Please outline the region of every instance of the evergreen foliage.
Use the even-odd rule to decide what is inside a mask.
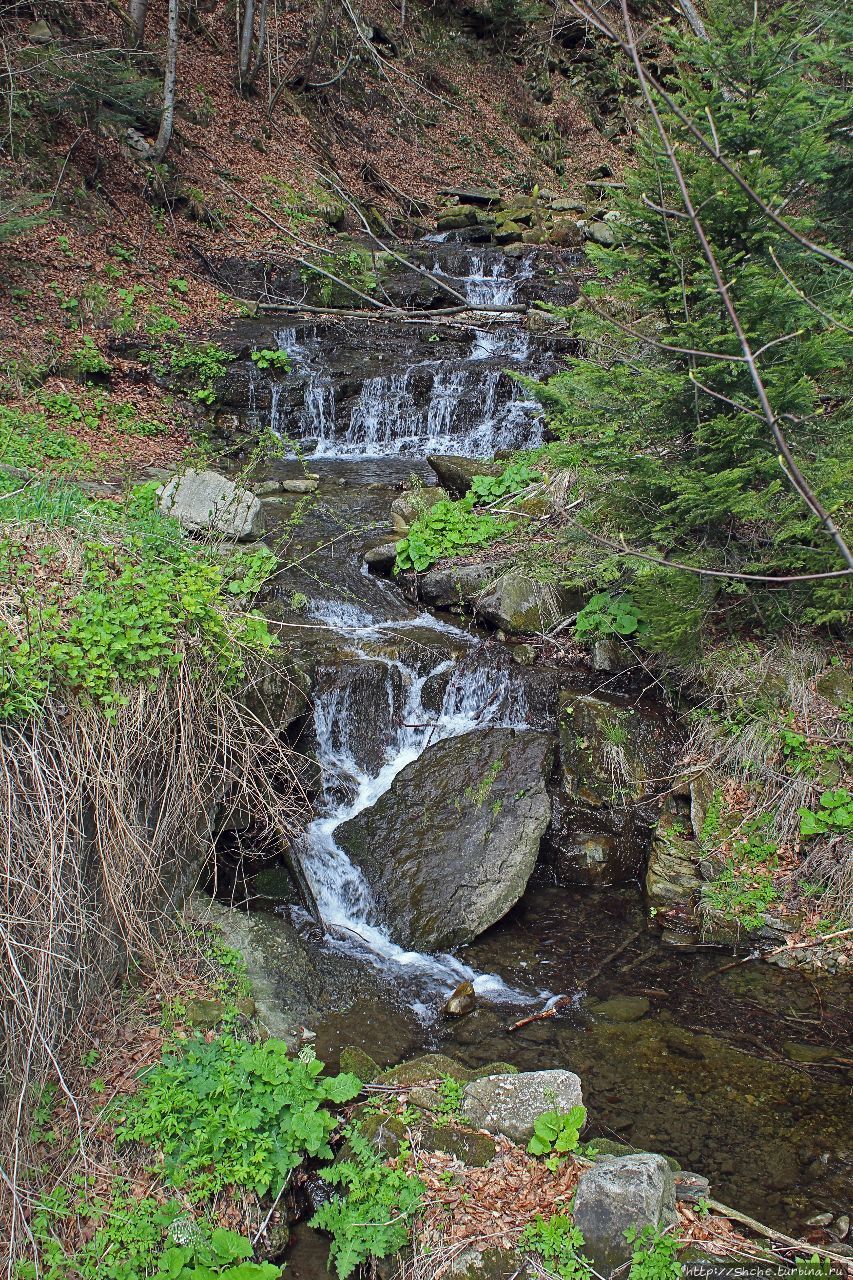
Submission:
[[[574,469],[586,503],[578,524],[618,545],[617,556],[576,534],[586,584],[626,586],[644,624],[648,647],[677,651],[725,590],[727,609],[748,591],[760,619],[767,625],[797,617],[806,623],[841,624],[850,616],[850,579],[830,579],[781,591],[717,579],[701,581],[678,569],[625,558],[618,549],[621,540],[658,558],[770,577],[843,570],[838,549],[788,481],[708,262],[688,218],[658,131],[650,120],[638,138],[637,161],[617,199],[623,243],[611,249],[590,247],[599,273],[573,323],[583,351],[569,369],[535,388],[562,440],[561,463]],[[849,372],[851,357],[849,275],[778,228],[692,136],[659,94],[654,97],[703,225],[758,363],[776,417],[808,482],[840,527],[848,520],[853,464]],[[709,14],[709,42],[691,38],[676,42],[676,73],[670,96],[764,200],[810,238],[826,242],[831,226],[820,221],[822,208],[840,198],[845,169],[835,154],[835,138],[847,114],[838,15],[816,25],[813,10],[787,4],[765,17],[741,0],[725,0]]]

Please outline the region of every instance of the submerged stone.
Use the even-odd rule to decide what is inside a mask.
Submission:
[[[365,1084],[374,1082],[381,1073],[381,1068],[367,1052],[356,1046],[349,1046],[340,1051],[339,1062],[341,1072],[355,1075]]]
[[[337,828],[336,840],[364,873],[391,936],[401,945],[423,950],[444,949],[470,941],[503,916],[521,898],[536,862],[540,841],[550,818],[550,804],[545,785],[554,751],[551,736],[526,730],[489,729],[475,731],[434,744],[397,775],[388,791],[372,806]]]
[[[588,1004],[588,1008],[594,1017],[604,1019],[611,1022],[631,1022],[636,1021],[648,1014],[650,1007],[650,1002],[648,998],[643,996],[617,996],[604,1001]]]

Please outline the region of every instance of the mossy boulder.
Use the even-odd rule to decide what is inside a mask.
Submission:
[[[428,458],[429,464],[439,481],[439,485],[457,497],[465,496],[471,487],[474,477],[478,475],[499,476],[503,468],[489,461],[464,457],[460,455],[433,455]]]
[[[495,1141],[487,1135],[451,1125],[446,1126],[426,1124],[419,1127],[420,1145],[425,1151],[443,1151],[455,1157],[468,1167],[485,1167],[496,1157],[497,1149]]]
[[[341,1051],[339,1062],[341,1072],[353,1074],[365,1084],[372,1083],[381,1075],[381,1068],[367,1052],[356,1046],[348,1046]]]
[[[378,1083],[384,1084],[397,1085],[403,1088],[434,1081],[446,1076],[460,1082],[467,1082],[474,1078],[474,1073],[456,1060],[446,1055],[437,1053],[423,1055],[385,1070],[375,1078]]]
[[[560,767],[563,791],[588,806],[636,804],[657,790],[659,779],[667,776],[671,768],[673,752],[669,725],[661,715],[636,706],[591,695],[565,691],[559,701]],[[651,822],[656,816],[656,811],[649,815]]]
[[[437,217],[437,227],[439,231],[462,229],[477,225],[481,210],[471,204],[457,204],[440,211]]]
[[[199,1030],[211,1030],[221,1023],[227,1012],[225,1002],[215,999],[193,999],[187,1002],[185,1009],[185,1021],[191,1026]]]
[[[547,242],[557,247],[568,248],[580,246],[583,242],[583,234],[576,221],[566,218],[560,218],[551,225],[547,232]]]
[[[675,911],[686,918],[695,918],[702,881],[698,865],[700,850],[698,845],[673,826],[673,820],[667,814],[661,820],[652,839],[645,883],[648,905],[658,911]]]

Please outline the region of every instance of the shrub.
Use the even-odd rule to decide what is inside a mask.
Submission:
[[[347,1102],[361,1090],[361,1083],[354,1075],[322,1076],[323,1063],[305,1052],[290,1058],[286,1042],[274,1038],[257,1045],[228,1034],[208,1042],[197,1038],[171,1053],[145,1075],[141,1090],[128,1103],[115,1131],[118,1143],[139,1142],[156,1148],[164,1157],[163,1169],[167,1180],[194,1200],[207,1198],[230,1184],[251,1189],[260,1195],[279,1191],[289,1174],[306,1156],[331,1158],[329,1139],[338,1122],[323,1104]]]
[[[566,1215],[554,1214],[546,1221],[541,1215],[537,1215],[535,1221],[525,1228],[519,1239],[519,1246],[540,1256],[548,1268],[564,1280],[590,1280],[592,1273],[591,1263],[581,1253],[584,1243],[584,1238],[579,1228],[575,1227]]]

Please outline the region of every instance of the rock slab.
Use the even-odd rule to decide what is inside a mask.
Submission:
[[[545,787],[553,756],[553,739],[547,734],[496,728],[475,731],[434,744],[398,774],[388,791],[370,808],[341,825],[336,832],[337,842],[363,871],[392,938],[400,945],[421,950],[444,949],[470,941],[501,918],[522,896],[535,864],[541,838],[550,820],[550,801]]]
[[[606,1277],[631,1258],[632,1248],[624,1234],[630,1229],[651,1226],[659,1230],[672,1226],[676,1220],[675,1203],[676,1199],[674,1175],[663,1156],[647,1153],[620,1157],[606,1156],[597,1160],[594,1166],[581,1177],[575,1200],[573,1220],[584,1236],[584,1252],[597,1272]]]
[[[171,478],[159,492],[160,507],[163,512],[176,518],[185,529],[195,532],[209,531],[217,533],[230,540],[243,541],[258,539],[263,533],[265,526],[262,504],[256,495],[225,477],[209,470],[199,471],[190,469]]]
[[[492,1075],[474,1081],[465,1087],[461,1112],[468,1123],[495,1134],[502,1134],[518,1143],[526,1143],[533,1134],[536,1119],[547,1111],[565,1112],[583,1103],[581,1081],[577,1075],[569,1071],[557,1069],[508,1075]]]

